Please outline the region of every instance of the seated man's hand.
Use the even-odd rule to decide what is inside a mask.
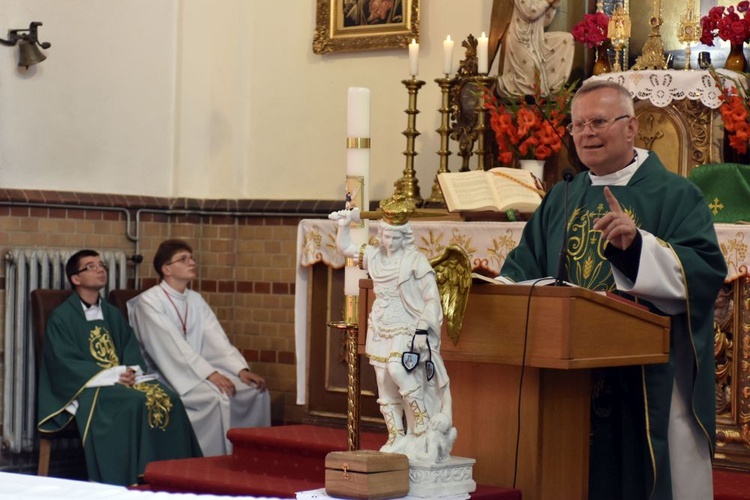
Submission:
[[[118,382],[123,385],[129,386],[133,386],[135,382],[135,371],[128,367],[119,377]]]
[[[226,377],[217,372],[214,372],[206,379],[216,385],[220,392],[227,395],[232,396],[236,395],[236,388],[232,382]]]
[[[266,381],[260,376],[252,372],[248,369],[243,369],[238,374],[239,378],[247,385],[255,385],[259,391],[264,392],[267,387]]]

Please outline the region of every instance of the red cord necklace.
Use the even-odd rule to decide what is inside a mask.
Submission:
[[[188,308],[189,304],[186,297],[186,304],[184,320],[173,300],[167,291],[162,287],[160,287],[163,291],[174,308],[178,316],[180,322],[182,326],[182,330],[185,337],[187,332]]]

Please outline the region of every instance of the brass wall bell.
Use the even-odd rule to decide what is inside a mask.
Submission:
[[[42,26],[42,22],[31,22],[28,29],[19,29],[9,30],[9,40],[0,39],[0,44],[11,46],[19,45],[19,59],[18,66],[27,68],[32,65],[39,63],[45,60],[46,56],[39,48],[46,49],[52,47],[49,42],[40,43],[38,39],[37,27]]]

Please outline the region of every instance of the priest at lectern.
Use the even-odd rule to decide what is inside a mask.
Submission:
[[[669,363],[597,370],[593,371],[592,388],[589,499],[713,499],[711,461],[715,444],[714,362],[713,350],[713,305],[728,270],[717,242],[712,217],[700,191],[687,179],[667,171],[655,153],[633,147],[639,125],[629,91],[612,81],[584,83],[572,100],[572,122],[569,126],[580,161],[590,170],[552,188],[526,226],[519,246],[508,255],[500,275],[510,283],[553,275],[589,289],[626,294],[657,313],[671,317],[670,354]],[[607,325],[601,325],[600,335],[607,336]],[[559,257],[564,259],[564,266],[558,266]]]

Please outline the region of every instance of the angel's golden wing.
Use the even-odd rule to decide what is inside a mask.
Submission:
[[[437,283],[447,327],[448,334],[455,346],[458,342],[471,286],[471,264],[468,254],[460,247],[450,244],[440,256],[430,261],[435,271]]]

